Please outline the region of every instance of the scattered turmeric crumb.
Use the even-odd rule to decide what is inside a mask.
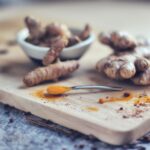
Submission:
[[[130,93],[129,92],[125,92],[123,95],[123,97],[129,97],[130,95]]]
[[[56,86],[49,86],[47,89],[47,93],[51,95],[60,95],[65,93],[71,90],[71,88],[70,87],[60,86],[54,85]]]
[[[56,95],[51,95],[47,93],[45,89],[39,89],[41,90],[37,90],[31,94],[34,95],[32,96],[42,99],[40,100],[45,100],[52,101],[63,100],[61,99],[65,96],[59,95],[60,96]]]
[[[113,97],[101,98],[99,99],[99,103],[102,104],[108,102],[113,102],[124,101],[125,102],[130,100],[134,97],[133,93],[126,92],[125,94],[124,92],[122,97]]]
[[[96,112],[99,111],[99,108],[94,106],[91,106],[86,108],[88,111]]]
[[[100,98],[98,102],[101,104],[109,102],[120,102],[118,101],[122,102],[120,101],[124,102],[132,100],[134,100],[134,104],[135,106],[139,105],[143,105],[149,103],[150,103],[150,96],[148,96],[148,95],[144,93],[140,94],[134,94],[130,92],[127,92],[123,93],[122,97],[112,97]]]
[[[150,96],[140,96],[139,98],[135,100],[134,104],[137,105],[145,104],[146,103],[150,103]]]
[[[105,101],[105,99],[101,98],[99,100],[100,105],[101,103],[102,105]],[[108,99],[107,97],[106,99]]]

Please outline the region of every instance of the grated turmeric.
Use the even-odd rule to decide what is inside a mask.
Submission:
[[[120,101],[125,102],[130,100],[135,96],[131,93],[127,93],[129,94],[127,96],[125,92],[123,96],[124,97],[116,97],[104,98],[100,98],[99,101],[100,105],[101,104],[109,102],[122,102]]]
[[[60,95],[65,93],[71,90],[71,88],[69,87],[63,86],[59,86],[55,85],[53,86],[49,86],[47,89],[47,93],[51,95]]]
[[[142,98],[142,96],[137,99],[134,103],[135,105],[139,105],[143,104],[150,103],[150,96],[146,96],[148,95],[144,96]]]

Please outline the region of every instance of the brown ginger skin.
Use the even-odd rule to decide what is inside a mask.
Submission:
[[[99,41],[104,44],[109,46],[110,47],[115,51],[124,51],[128,50],[126,51],[132,50],[130,51],[135,50],[133,49],[137,46],[137,42],[135,38],[133,37],[127,32],[111,31],[113,32],[105,33],[101,33],[99,36]]]
[[[52,44],[50,49],[47,53],[43,59],[42,63],[44,64],[42,65],[46,65],[45,66],[50,64],[54,62],[59,56],[64,47],[67,45],[68,41],[67,39],[63,38],[59,37],[61,38],[56,39],[56,41]]]
[[[76,70],[78,69],[79,65],[78,61],[67,61],[65,62],[60,62],[55,64],[51,64],[47,66],[43,67],[40,67],[30,72],[25,76],[23,80],[26,86],[28,86],[28,87],[36,85],[45,81],[54,81],[60,78],[60,77],[64,77],[67,76],[72,73]]]
[[[44,32],[41,26],[40,22],[39,22],[32,18],[28,16],[27,17],[26,16],[24,20],[26,27],[27,25],[28,31],[29,29],[30,37],[28,38],[35,39],[33,40],[41,38],[43,36]]]
[[[68,43],[66,47],[69,47],[74,45],[82,41],[80,39],[78,36],[72,36],[68,39]]]
[[[67,38],[71,36],[71,33],[67,27],[68,26],[66,26],[62,24],[52,23],[48,25],[47,24],[45,31],[46,29],[46,35],[48,35],[50,37],[55,37],[59,36],[63,37],[67,37]]]
[[[79,36],[80,40],[84,41],[86,39],[89,37],[92,29],[90,25],[88,24],[86,24],[83,31],[81,32]]]
[[[149,68],[143,72],[138,73],[138,74],[130,80],[136,85],[144,85],[142,86],[146,85],[150,85],[150,68]]]

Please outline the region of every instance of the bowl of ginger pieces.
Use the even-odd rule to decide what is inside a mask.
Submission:
[[[51,53],[55,50],[57,54],[54,55],[59,55],[60,53],[60,59],[64,60],[71,59],[79,59],[86,51],[90,46],[94,40],[94,35],[91,31],[91,29],[90,25],[86,24],[83,30],[75,28],[71,28],[67,27],[67,25],[53,22],[44,26],[41,25],[41,23],[34,19],[30,17],[25,17],[24,21],[25,23],[26,28],[23,29],[18,33],[17,38],[18,43],[27,55],[31,58],[37,60],[43,60],[47,53],[51,51]]]

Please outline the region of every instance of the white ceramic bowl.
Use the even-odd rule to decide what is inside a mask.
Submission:
[[[46,47],[42,47],[34,45],[25,41],[25,40],[29,35],[28,29],[24,28],[26,29],[21,30],[18,34],[17,37],[17,41],[18,43],[27,55],[32,58],[38,60],[42,60],[43,58],[46,54],[50,48]],[[61,53],[60,57],[63,59],[77,59],[81,57],[86,51],[92,43],[93,42],[95,38],[94,34],[91,34],[87,40],[86,38],[86,40],[79,43],[73,46],[66,48],[65,47]],[[77,34],[82,31],[78,29],[71,28],[72,33]]]

